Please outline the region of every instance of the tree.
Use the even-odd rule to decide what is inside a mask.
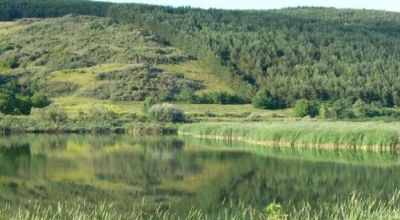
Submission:
[[[15,111],[14,114],[18,114],[29,115],[31,112],[32,104],[31,100],[29,96],[18,96],[17,99],[17,105],[14,111]]]
[[[293,114],[294,114],[295,117],[302,117],[309,116],[313,118],[319,114],[319,105],[317,102],[313,101],[305,100],[306,99],[303,99],[296,101]]]
[[[18,105],[16,97],[12,93],[4,92],[0,92],[0,111],[5,114],[13,114]]]
[[[272,96],[270,92],[269,91],[265,89],[261,89],[253,98],[252,100],[252,104],[255,108],[268,109],[278,109],[285,108],[286,106],[285,101],[279,97],[277,96]]]

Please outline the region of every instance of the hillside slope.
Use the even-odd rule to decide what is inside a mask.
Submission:
[[[78,0],[69,1],[61,0],[54,1],[44,0],[37,1],[27,0],[18,1],[2,0],[0,3],[3,7],[2,20],[10,20],[22,17],[54,17],[67,14],[87,14],[110,18],[132,28],[140,28],[158,36],[157,41],[165,46],[172,45],[197,59],[194,68],[200,67],[227,85],[225,90],[235,92],[249,102],[258,90],[267,91],[273,98],[278,99],[287,107],[291,107],[299,99],[319,100],[325,102],[334,102],[340,100],[353,104],[358,100],[370,104],[387,107],[400,106],[399,64],[397,61],[400,54],[399,34],[400,14],[391,12],[362,10],[341,10],[330,8],[294,8],[278,10],[252,11],[205,10],[189,8],[177,8],[136,4],[116,4]],[[92,48],[97,53],[106,53],[105,57],[96,57],[97,60],[87,59],[88,63],[105,61],[107,55],[120,60],[119,55],[109,53],[101,48]],[[71,55],[72,60],[66,60],[67,65],[76,65],[76,59],[86,54],[69,54],[65,55]],[[134,59],[141,64],[141,57],[136,55],[145,51],[135,54],[124,54],[125,58]],[[163,63],[164,53],[156,59],[151,57],[153,65]],[[187,69],[188,65],[179,65],[178,69],[183,68]],[[168,68],[176,70],[176,65]],[[8,65],[19,65],[12,62]]]
[[[174,8],[128,4],[117,4],[110,7],[109,15],[115,19],[141,25],[159,35],[167,38],[174,44],[194,53],[201,59],[216,65],[220,63],[235,76],[257,88],[264,88],[270,91],[272,95],[281,97],[289,107],[297,100],[303,98],[330,101],[344,98],[359,99],[369,103],[375,102],[389,107],[400,104],[399,94],[400,88],[399,80],[400,30],[400,14],[387,12],[355,10],[344,10],[317,8],[303,8],[261,11],[240,11],[206,10],[183,8]],[[237,90],[242,91],[247,85],[237,84]]]
[[[124,113],[141,112],[143,107],[138,101],[142,101],[149,96],[156,97],[161,101],[175,101],[181,93],[189,89],[198,92],[226,91],[234,92],[225,82],[215,77],[213,73],[191,56],[181,50],[171,46],[160,38],[142,29],[119,23],[107,18],[69,15],[61,18],[41,19],[24,19],[13,22],[0,22],[0,75],[5,78],[16,78],[17,86],[26,95],[38,90],[52,99],[53,105],[62,107],[72,113],[89,110],[95,105],[102,105],[116,112]]]

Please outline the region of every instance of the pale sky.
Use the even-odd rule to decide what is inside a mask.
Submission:
[[[400,0],[99,0],[102,1],[106,1],[130,3],[142,3],[159,5],[178,6],[188,6],[204,8],[243,9],[273,9],[289,7],[306,6],[319,6],[328,7],[345,8],[372,9],[394,11],[400,12]]]

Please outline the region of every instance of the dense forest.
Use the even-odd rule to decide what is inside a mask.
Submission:
[[[151,29],[158,34],[198,55],[199,59],[216,59],[232,73],[258,89],[267,89],[271,95],[280,97],[289,106],[299,99],[336,100],[345,97],[351,97],[354,101],[358,99],[368,103],[375,102],[389,107],[400,104],[399,96],[398,71],[400,66],[397,61],[400,51],[398,38],[400,29],[396,25],[400,20],[398,14],[383,12],[371,12],[367,14],[363,11],[309,8],[304,8],[264,11],[240,11],[204,10],[181,8],[175,9],[171,8],[134,5],[115,5],[110,10],[109,15],[117,19],[131,22]]]
[[[249,101],[259,91],[279,101],[279,107],[293,106],[296,101],[302,99],[326,101],[349,100],[353,103],[358,100],[387,107],[400,106],[399,64],[397,60],[400,55],[400,15],[392,12],[357,10],[340,10],[329,8],[294,8],[278,10],[252,11],[205,10],[189,8],[179,8],[134,4],[115,4],[75,0],[71,1],[34,1],[24,0],[18,1],[0,0],[1,20],[11,20],[22,17],[49,17],[67,14],[85,14],[110,17],[118,22],[127,23],[144,29],[161,37],[164,41],[182,49],[194,56],[200,61],[207,64],[217,77],[225,79],[244,98]]]
[[[97,2],[86,0],[0,0],[0,21],[7,21],[14,20],[20,18],[28,18],[33,17],[40,18],[57,17],[69,14],[94,15],[92,16],[106,16],[111,3]]]

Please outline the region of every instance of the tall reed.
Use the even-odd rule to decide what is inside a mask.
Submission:
[[[243,141],[251,143],[284,147],[326,148],[333,149],[347,149],[377,151],[400,151],[400,123],[368,122],[332,122],[310,121],[283,121],[281,122],[257,123],[210,123],[188,124],[180,126],[178,133],[181,135],[188,135],[201,138],[220,139],[238,141]]]

